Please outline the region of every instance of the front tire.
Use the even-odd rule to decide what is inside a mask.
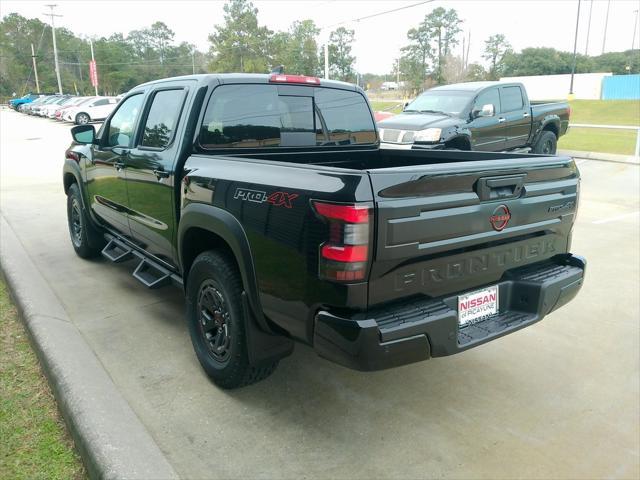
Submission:
[[[75,123],[78,125],[85,125],[89,123],[90,122],[90,118],[88,114],[84,113],[78,113],[75,119]]]
[[[535,144],[533,149],[533,153],[539,154],[550,155],[555,155],[557,148],[557,136],[551,131],[547,130],[542,132]]]
[[[68,226],[72,244],[76,254],[82,258],[92,258],[99,255],[104,245],[104,239],[92,224],[84,208],[78,184],[74,183],[69,188],[67,198],[67,208]]]
[[[235,263],[225,255],[214,251],[208,251],[199,255],[195,260],[189,272],[186,294],[187,306],[187,320],[192,343],[197,357],[202,367],[215,384],[222,388],[229,389],[242,387],[259,381],[269,376],[277,366],[277,361],[261,367],[255,367],[250,364],[247,348],[245,322],[241,299],[242,282]]]

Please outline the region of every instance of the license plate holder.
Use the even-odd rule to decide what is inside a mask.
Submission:
[[[494,285],[458,296],[458,322],[460,328],[477,323],[487,317],[497,314],[499,311],[499,290],[497,285]]]

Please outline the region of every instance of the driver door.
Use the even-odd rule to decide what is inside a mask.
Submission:
[[[506,149],[506,131],[504,119],[501,115],[501,100],[498,89],[499,88],[495,87],[484,91],[477,96],[472,107],[472,113],[482,111],[483,106],[489,104],[493,105],[494,109],[494,116],[476,116],[471,123],[470,126],[472,133],[472,150],[477,151],[500,151]]]
[[[127,210],[128,200],[124,170],[133,140],[138,119],[143,104],[144,94],[140,93],[127,98],[119,106],[116,112],[103,127],[99,144],[94,148],[92,160],[86,169],[87,185],[90,207],[95,215],[105,224],[117,230],[126,236],[130,236],[130,230]]]

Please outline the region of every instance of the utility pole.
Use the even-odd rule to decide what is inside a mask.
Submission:
[[[574,76],[575,72],[577,57],[577,46],[578,30],[579,24],[580,10],[581,0],[578,0],[578,4],[576,22],[574,42],[573,60],[571,74],[570,88],[569,95],[573,95]]]
[[[611,0],[608,0],[605,21],[604,33],[603,38],[602,50],[602,54],[606,53],[605,52],[605,48],[607,32],[608,23],[609,13],[610,4]]]
[[[60,73],[56,40],[55,28],[55,24],[54,17],[62,17],[62,15],[54,14],[54,9],[57,5],[53,4],[45,5],[50,8],[51,12],[50,13],[46,13],[43,15],[51,17],[52,31],[54,54],[55,69],[57,78],[58,88],[58,93],[62,95],[62,87]]]
[[[396,82],[398,86],[399,89],[399,87],[400,79],[399,81],[400,75],[400,57],[398,57],[397,62],[397,69]]]
[[[464,72],[465,68],[465,50],[466,36],[463,31],[462,53],[462,62],[461,60],[462,65],[462,69]]]
[[[95,67],[96,75],[96,80],[97,78],[97,66],[95,66],[95,62],[94,53],[93,44],[91,39],[89,39],[91,55],[92,62]],[[96,81],[94,86],[95,90],[95,95],[98,96],[98,85]]]
[[[39,82],[38,75],[37,66],[36,62],[36,58],[33,44],[31,44],[32,58],[33,65],[34,71],[35,76],[36,88],[38,95],[40,92]]]
[[[325,79],[329,79],[329,59],[328,40],[324,45],[324,77]]]
[[[635,42],[636,34],[636,30],[638,22],[638,10],[637,8],[634,12],[635,14],[634,21],[634,25],[632,41],[631,48],[633,50]]]
[[[467,46],[466,55],[466,63],[468,66],[469,56],[469,51],[471,43],[471,31],[469,31]],[[466,64],[465,67],[466,69]]]
[[[589,39],[590,33],[590,28],[592,15],[593,1],[594,0],[590,0],[590,7],[588,21],[588,26],[586,38],[585,52],[585,56],[589,55],[588,54]]]

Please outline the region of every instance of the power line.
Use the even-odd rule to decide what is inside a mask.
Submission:
[[[333,24],[321,27],[318,27],[322,30],[347,23],[353,22],[357,22],[368,19],[387,14],[411,8],[425,4],[433,2],[435,0],[426,0],[421,2],[381,12],[365,16],[343,21]]]

